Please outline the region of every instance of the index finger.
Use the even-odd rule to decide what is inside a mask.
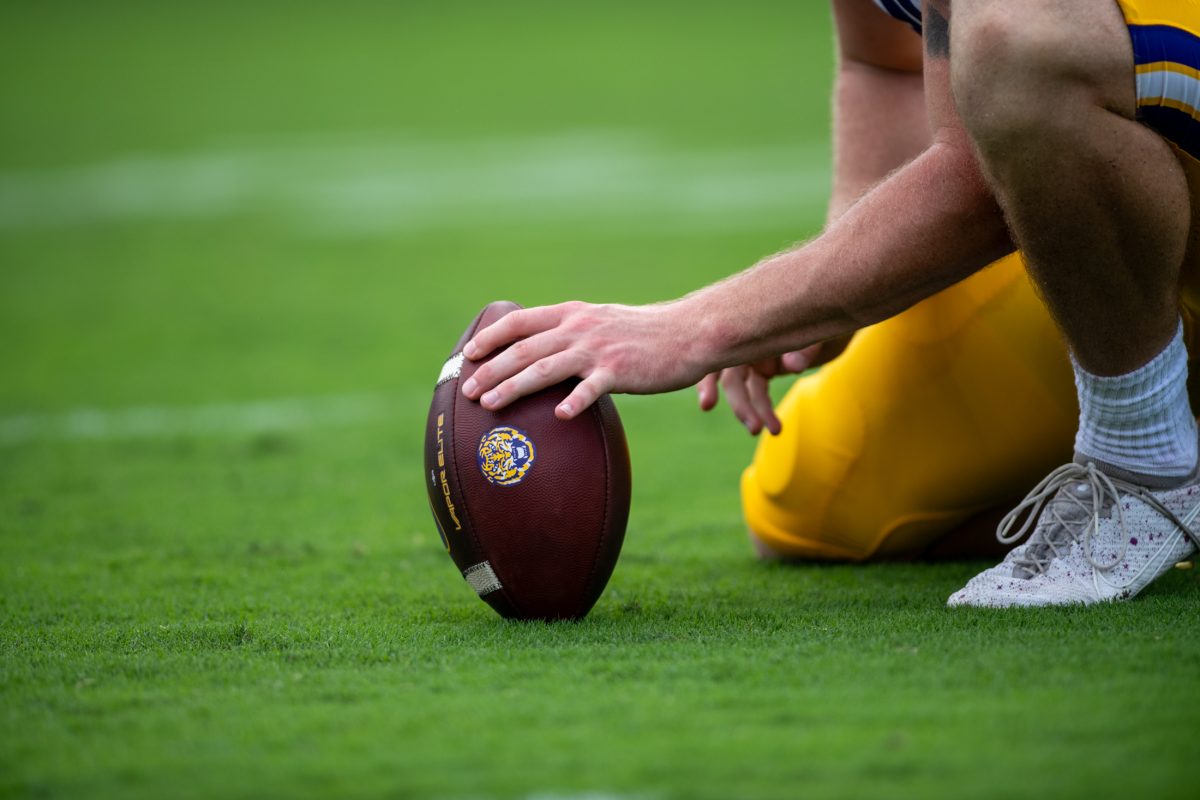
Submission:
[[[463,347],[463,355],[472,360],[482,359],[497,348],[555,327],[561,318],[561,310],[555,306],[515,310],[475,334]]]

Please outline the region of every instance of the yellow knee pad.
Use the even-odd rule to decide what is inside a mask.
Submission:
[[[741,484],[745,518],[751,533],[770,549],[788,557],[853,560],[920,550],[972,514],[1021,493],[1052,468],[1070,458],[1077,413],[1072,374],[1063,343],[1028,280],[1019,257],[1011,256],[888,321],[861,331],[839,359],[796,382],[778,408],[784,431],[777,437],[764,436]]]

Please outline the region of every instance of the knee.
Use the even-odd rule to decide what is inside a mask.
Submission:
[[[1004,4],[989,4],[980,10],[955,21],[951,69],[951,87],[956,108],[968,132],[984,159],[1030,154],[1030,148],[1059,146],[1057,133],[1073,137],[1088,108],[1115,102],[1119,93],[1112,84],[1116,75],[1129,75],[1120,71],[1121,60],[1110,53],[1098,53],[1073,26],[1055,24],[1014,13]]]
[[[833,508],[845,502],[833,488],[823,488],[818,481],[807,481],[792,494],[803,496],[803,502],[798,496],[768,497],[750,483],[743,482],[743,511],[747,534],[755,555],[763,561],[785,560],[860,561],[869,559],[875,550],[875,529],[870,520],[854,520],[866,523],[861,525],[847,525],[846,516],[855,516],[845,506]]]

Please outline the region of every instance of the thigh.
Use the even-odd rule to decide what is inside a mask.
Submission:
[[[791,557],[860,560],[921,550],[972,515],[1024,491],[1052,467],[1070,458],[1076,416],[1073,383],[1065,351],[1046,311],[1030,287],[1019,260],[1013,256],[895,317],[859,333],[844,355],[818,373],[798,381],[778,409],[785,428],[779,437],[765,437],[742,479],[743,507],[750,533],[778,554]]]

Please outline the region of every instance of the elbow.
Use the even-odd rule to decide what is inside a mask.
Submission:
[[[930,152],[940,166],[938,171],[944,183],[956,187],[959,202],[995,205],[995,197],[983,173],[977,153],[967,131],[962,126],[943,126],[934,131]]]
[[[936,132],[930,155],[937,159],[939,167],[934,173],[936,183],[927,187],[926,196],[933,202],[943,205],[944,219],[951,228],[974,239],[982,255],[989,263],[1012,252],[1015,248],[997,196],[982,169],[975,147],[962,127],[942,129]]]

